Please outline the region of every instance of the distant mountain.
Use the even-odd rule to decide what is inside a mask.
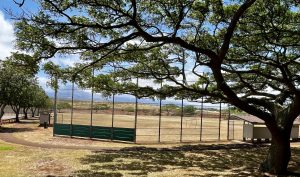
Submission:
[[[92,93],[91,95],[91,90],[84,90],[76,88],[74,90],[74,100],[87,101],[91,101]],[[72,92],[71,85],[67,85],[59,89],[58,94],[58,100],[71,100],[72,98]],[[116,95],[115,98],[115,102],[123,102],[123,103],[127,102],[134,103],[135,101],[135,97],[131,95],[127,95],[123,94],[125,95]],[[97,102],[112,102],[112,98],[107,98],[98,93],[94,94],[94,101]],[[155,100],[143,98],[138,100],[139,103],[152,104],[157,105],[159,104],[159,100]],[[168,104],[174,104],[180,106],[181,104],[181,100],[167,99],[168,100],[163,100],[162,103],[163,105]],[[219,104],[204,103],[204,108],[209,109],[219,109]],[[184,105],[192,105],[196,107],[200,108],[201,104],[196,102],[191,102],[184,100]],[[49,89],[47,93],[49,97],[53,99],[54,97],[54,91]],[[222,108],[227,108],[227,105],[223,104],[222,103]]]
[[[73,100],[89,101],[92,99],[92,95],[91,90],[88,90],[74,89],[74,95]],[[71,100],[72,98],[72,89],[67,87],[68,88],[59,89],[58,94],[58,99],[61,100]],[[133,96],[131,95],[127,95],[123,94],[125,95],[116,95],[115,97],[115,101],[118,102],[135,102],[136,100],[137,99]],[[108,98],[104,97],[99,93],[94,93],[94,101],[103,102],[110,102],[112,101],[112,97]],[[158,104],[159,102],[159,100],[152,101],[154,100],[150,99],[141,99],[138,101],[145,103],[154,104]],[[53,99],[54,97],[54,91],[52,90],[50,91],[48,91],[47,94],[49,97]]]

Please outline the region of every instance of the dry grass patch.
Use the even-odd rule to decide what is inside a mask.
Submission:
[[[141,141],[141,144],[121,143],[106,141],[101,141],[85,139],[78,139],[66,137],[53,137],[53,131],[52,127],[45,129],[39,126],[38,120],[22,120],[23,123],[7,124],[2,126],[2,132],[12,132],[14,137],[16,137],[27,141],[32,142],[43,144],[63,145],[78,146],[83,147],[87,146],[107,148],[113,147],[117,147],[121,148],[137,146],[145,146],[143,141]],[[146,145],[148,147],[163,147],[167,148],[178,145],[183,144],[175,141],[172,142],[172,136],[174,139],[175,135],[162,135],[162,140],[167,139],[169,143],[165,144],[155,144],[157,141],[157,136],[150,144]],[[147,136],[142,138],[145,140],[150,138]],[[230,143],[228,142],[222,142],[225,143]],[[148,141],[144,142],[146,143],[148,143]],[[152,132],[148,132],[151,134]]]
[[[84,169],[89,167],[80,163],[79,159],[85,156],[90,154],[90,151],[78,151],[53,149],[49,149],[35,148],[16,145],[11,144],[0,141],[0,177],[12,177],[45,176],[51,175],[54,176],[66,176],[71,175],[73,171],[80,169]]]
[[[112,147],[121,147],[122,149],[118,151],[92,152],[81,150],[47,149],[27,147],[9,144],[0,141],[0,176],[17,176],[75,176],[86,177],[103,176],[108,177],[135,176],[221,176],[262,176],[257,170],[259,165],[265,157],[269,146],[263,145],[233,144],[229,142],[222,144],[188,144],[184,145],[174,144],[164,144],[148,145],[144,147],[140,145],[105,142],[65,138],[56,137],[52,137],[52,133],[51,128],[45,129],[37,126],[37,122],[26,122],[22,124],[16,124],[6,125],[0,129],[1,131],[12,132],[14,136],[30,141],[55,144],[81,146],[95,146],[107,148]],[[288,168],[292,171],[300,173],[300,150],[299,143],[292,143],[292,159]]]

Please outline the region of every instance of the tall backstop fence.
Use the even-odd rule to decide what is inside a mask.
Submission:
[[[57,115],[54,121],[54,135],[76,137],[116,141],[123,141],[140,143],[175,142],[185,142],[214,141],[234,139],[242,137],[242,122],[229,119],[230,110],[227,104],[221,103],[205,103],[205,98],[194,102],[186,100],[162,99],[155,100],[145,99],[137,99],[136,97],[128,95],[113,95],[109,98],[103,101],[99,93],[94,93],[92,89],[82,89],[72,83],[67,87],[59,89],[57,93]]]

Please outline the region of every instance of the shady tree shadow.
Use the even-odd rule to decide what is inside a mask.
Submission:
[[[24,132],[32,131],[35,129],[31,128],[24,128],[10,127],[0,127],[0,133],[9,133]]]
[[[4,126],[7,124],[0,125],[0,133],[8,133],[23,132],[34,131],[35,129],[36,128],[40,126],[38,123],[39,119],[34,117],[35,118],[31,118],[31,117],[27,119],[21,119],[20,122],[13,122],[14,125],[9,127]],[[36,127],[30,126],[33,124],[37,124],[37,126]]]
[[[180,170],[184,173],[179,176],[201,176],[204,170],[203,176],[218,176],[222,173],[222,176],[263,176],[258,171],[259,164],[262,162],[266,155],[268,149],[268,145],[235,144],[230,144],[228,145],[185,145],[172,148],[154,148],[138,147],[124,148],[118,151],[93,152],[93,154],[88,155],[81,159],[81,163],[90,167],[88,170],[80,170],[73,173],[77,176],[110,176],[115,177],[131,175],[132,176],[146,176],[150,173],[157,172],[162,172],[168,170]],[[298,170],[300,163],[300,148],[292,148],[293,158],[290,164],[290,170],[294,171]],[[201,170],[196,174],[187,173],[198,169]],[[293,176],[298,174],[296,172]]]
[[[19,120],[21,121],[17,123],[19,124],[27,124],[38,123],[39,122],[39,118],[37,117],[29,117],[26,119],[23,118]]]

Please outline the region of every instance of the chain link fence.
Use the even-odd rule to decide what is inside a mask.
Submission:
[[[213,104],[209,103],[205,103],[205,99],[199,101],[191,102],[187,100],[176,100],[172,98],[168,98],[163,100],[153,100],[149,98],[137,99],[131,95],[113,95],[107,98],[103,98],[100,93],[93,93],[91,89],[82,89],[74,84],[74,89],[71,82],[64,87],[62,87],[58,90],[57,107],[57,118],[55,124],[69,127],[62,133],[56,130],[55,135],[79,136],[90,138],[112,140],[117,131],[121,137],[114,140],[128,140],[140,143],[155,143],[160,142],[165,143],[211,141],[219,141],[231,139],[242,139],[242,121],[229,119],[230,114],[228,104],[220,103]],[[103,135],[96,136],[97,132],[102,132]],[[57,125],[55,128],[61,129]],[[123,138],[129,136],[132,138]]]

